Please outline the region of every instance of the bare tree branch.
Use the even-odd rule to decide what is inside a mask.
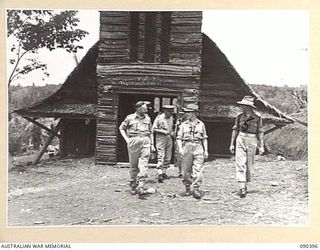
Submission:
[[[24,51],[21,55],[20,57],[21,43],[19,43],[17,58],[17,60],[13,69],[10,75],[8,82],[8,85],[9,87],[14,78],[14,73],[15,73],[19,63],[24,55],[28,53],[30,51]]]

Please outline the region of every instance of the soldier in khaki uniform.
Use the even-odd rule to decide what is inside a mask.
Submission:
[[[184,109],[187,114],[187,120],[181,124],[179,131],[178,130],[177,142],[182,159],[183,183],[186,188],[186,195],[193,193],[194,198],[199,199],[201,198],[201,194],[199,190],[200,185],[202,181],[202,176],[204,160],[208,158],[207,134],[204,123],[197,118],[198,106],[194,104],[191,104]]]
[[[175,150],[174,148],[175,154],[175,161],[174,163],[176,168],[178,168],[179,172],[179,178],[183,177],[182,172],[182,168],[181,164],[182,158],[178,148],[177,141],[176,139],[175,141],[175,146],[174,144]],[[178,134],[178,132],[182,123],[186,120],[186,116],[184,111],[180,110],[178,113],[178,119],[176,120],[174,136],[176,138]]]
[[[156,136],[156,145],[158,160],[157,166],[158,174],[158,182],[162,184],[163,180],[164,180],[169,178],[165,171],[169,168],[172,156],[173,142],[172,138],[174,134],[173,129],[173,118],[172,116],[175,106],[171,105],[165,105],[162,107],[163,113],[157,116],[154,122],[152,129]]]
[[[132,195],[138,193],[140,199],[144,194],[144,185],[147,175],[148,164],[150,156],[150,152],[154,151],[153,140],[153,136],[151,132],[152,125],[150,117],[147,114],[148,110],[146,102],[141,101],[136,103],[136,112],[127,116],[121,124],[119,128],[120,132],[127,144],[130,166],[130,178],[131,176],[130,185],[132,188]]]
[[[240,197],[243,198],[246,196],[247,190],[247,183],[251,181],[253,170],[254,157],[258,146],[259,154],[263,154],[264,150],[263,143],[263,133],[262,126],[263,128],[262,118],[260,114],[256,110],[255,112],[256,107],[254,104],[254,98],[250,96],[246,96],[241,100],[236,103],[241,106],[243,110],[236,118],[231,138],[230,149],[231,153],[235,152],[236,170],[236,177],[238,182],[240,186]]]

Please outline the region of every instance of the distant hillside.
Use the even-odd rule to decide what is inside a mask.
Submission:
[[[10,86],[8,91],[9,91],[8,95],[9,101],[9,115],[14,110],[22,107],[26,107],[38,102],[52,94],[59,88],[61,87],[61,84],[59,85],[48,84],[44,86],[34,86],[36,85],[23,87],[24,86]]]
[[[307,86],[305,85],[298,87],[292,87],[284,86],[280,87],[276,86],[260,85],[251,84],[250,86],[264,99],[269,103],[277,108],[283,112],[287,114],[297,113],[302,109],[306,107],[307,97]]]
[[[263,99],[288,115],[303,122],[307,122],[307,87],[304,86],[296,88],[284,86],[285,87],[281,87],[262,85],[250,85]],[[296,122],[293,124],[287,125],[265,136],[265,142],[270,152],[274,154],[283,153],[286,158],[295,159],[307,159],[308,151],[308,142],[307,140],[308,128]]]

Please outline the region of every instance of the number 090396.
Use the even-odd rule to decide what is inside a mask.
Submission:
[[[301,249],[318,249],[318,244],[301,244],[299,245]]]

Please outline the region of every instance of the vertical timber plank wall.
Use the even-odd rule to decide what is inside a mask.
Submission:
[[[139,61],[143,61],[145,44],[145,24],[146,14],[144,12],[140,12],[139,15],[139,30],[138,41],[139,39],[138,48],[138,59]]]
[[[117,125],[118,102],[111,88],[109,88],[112,79],[107,75],[100,75],[97,71],[98,91],[98,105],[97,128],[96,153],[96,164],[116,164],[116,159]],[[129,63],[129,13],[122,11],[110,11],[112,12],[100,11],[100,38],[98,58],[97,66],[102,65],[110,64]]]
[[[159,56],[160,31],[161,27],[159,17],[156,17],[155,34],[156,34],[155,63],[144,63],[146,49],[145,42],[145,20],[146,15],[143,11],[139,13],[139,25],[138,62],[130,62],[130,12],[100,12],[100,41],[97,67],[98,97],[97,135],[96,146],[96,163],[101,164],[115,164],[117,159],[116,152],[117,154],[118,114],[118,93],[130,93],[129,90],[147,90],[159,95],[174,91],[176,93],[182,93],[183,100],[178,102],[186,104],[198,102],[199,97],[201,65],[201,49],[202,43],[201,26],[202,12],[173,12],[170,18],[171,24],[169,51],[169,61],[161,63]]]
[[[169,60],[170,64],[187,65],[192,67],[194,79],[192,80],[196,82],[196,87],[188,89],[186,85],[184,89],[183,101],[184,105],[191,103],[198,103],[199,101],[200,78],[201,66],[202,35],[201,33],[202,15],[202,11],[175,11],[177,12],[172,12],[171,21],[170,49]]]

